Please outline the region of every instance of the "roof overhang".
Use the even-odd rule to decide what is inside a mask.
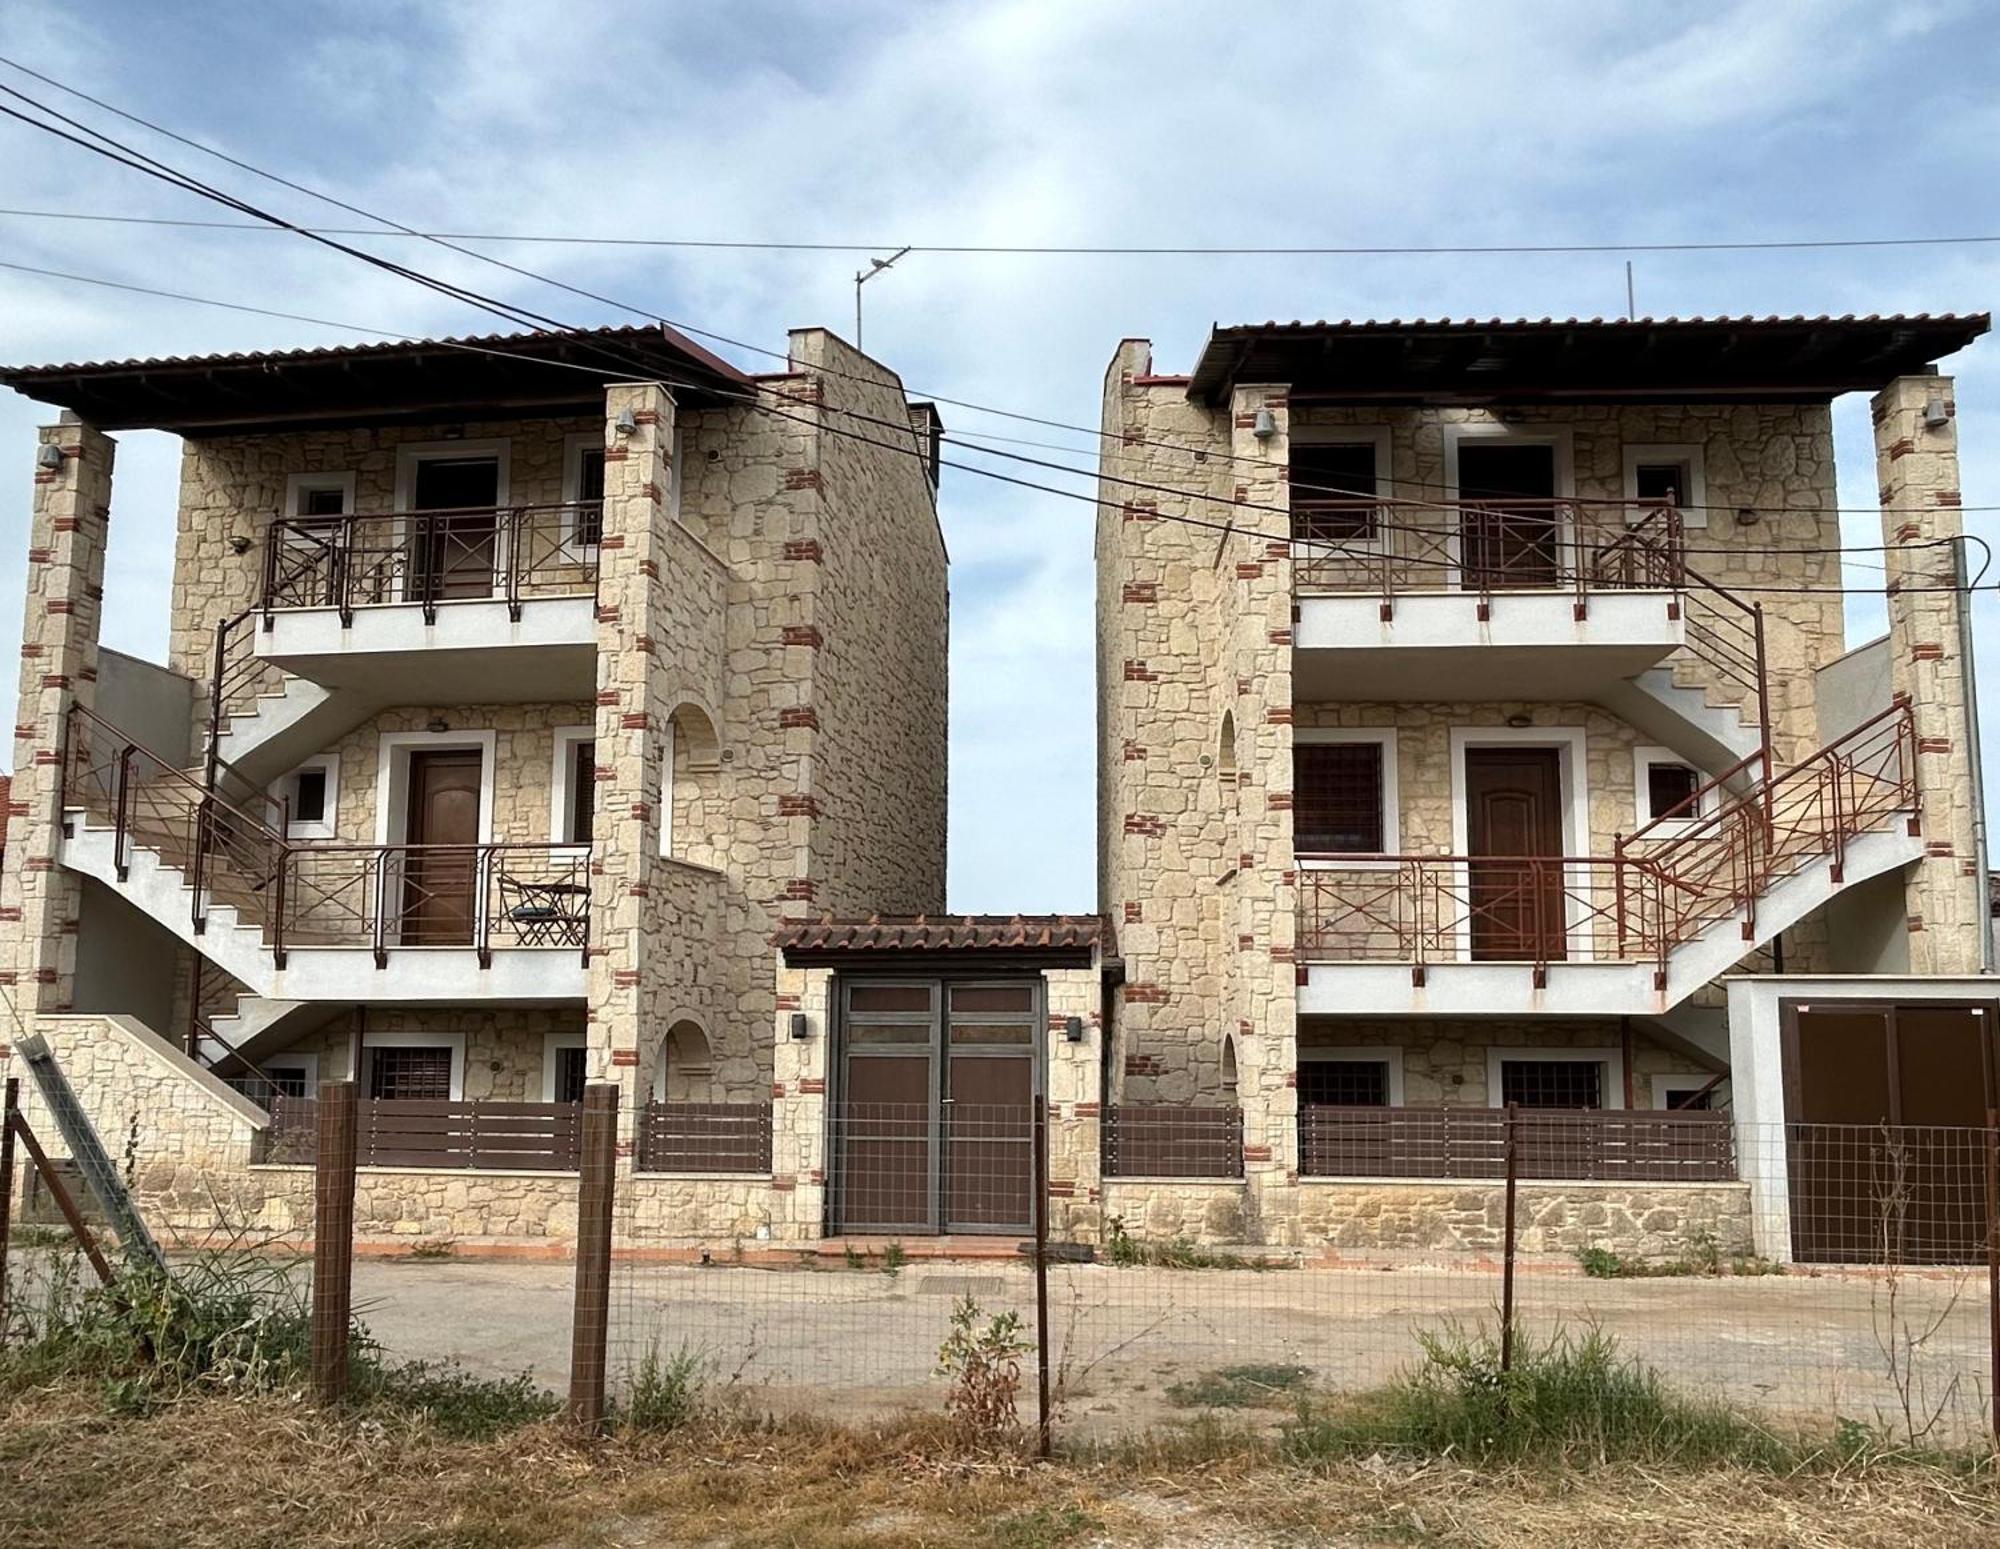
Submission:
[[[310,350],[0,368],[0,384],[68,411],[101,430],[159,429],[192,437],[430,421],[601,414],[607,383],[651,379],[669,384],[687,407],[711,406],[752,390],[751,378],[671,328],[635,326],[378,343]]]
[[[1190,400],[1224,406],[1236,385],[1284,384],[1296,400],[1335,403],[1481,404],[1495,402],[1822,402],[1849,391],[1871,391],[1955,352],[1989,330],[1989,315],[1940,316],[1440,321],[1275,323],[1214,328],[1187,386]]]
[[[866,919],[801,921],[785,926],[773,940],[789,966],[829,966],[861,972],[1029,970],[1091,966],[1103,935],[1102,920],[1091,916],[1013,916],[870,917]]]

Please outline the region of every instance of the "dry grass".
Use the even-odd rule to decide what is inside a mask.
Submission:
[[[333,1420],[285,1400],[204,1397],[175,1402],[145,1418],[109,1416],[92,1388],[53,1388],[0,1401],[0,1543],[11,1549],[147,1546],[455,1546],[472,1549],[691,1544],[839,1549],[874,1543],[1012,1549],[1098,1544],[1533,1544],[1874,1546],[2000,1544],[2000,1490],[1935,1471],[1898,1466],[1784,1477],[1734,1470],[1473,1471],[1446,1463],[1353,1462],[1309,1473],[1285,1468],[1254,1448],[1214,1433],[1100,1462],[1039,1467],[954,1454],[936,1421],[859,1433],[796,1423],[778,1429],[709,1426],[583,1448],[546,1426],[483,1443],[448,1441],[419,1423]]]

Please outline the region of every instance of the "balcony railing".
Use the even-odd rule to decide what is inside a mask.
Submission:
[[[769,1174],[772,1164],[772,1104],[766,1101],[755,1103],[648,1102],[641,1112],[638,1142],[638,1169],[644,1172]]]
[[[270,798],[242,806],[229,802],[79,705],[68,720],[64,804],[113,829],[114,863],[123,881],[135,847],[151,850],[188,877],[193,930],[201,934],[214,904],[230,905],[242,922],[260,929],[281,969],[291,946],[368,948],[380,965],[393,947],[465,947],[475,949],[484,968],[499,947],[569,948],[587,961],[590,891],[588,846],[532,843],[360,846],[289,841],[286,806]]]
[[[1723,1112],[1515,1109],[1512,1116],[1513,1174],[1520,1179],[1642,1183],[1731,1181],[1737,1177],[1732,1120]],[[1500,1179],[1508,1173],[1509,1110],[1465,1107],[1411,1108],[1304,1106],[1298,1114],[1299,1172],[1306,1176],[1429,1179]]]
[[[578,503],[280,519],[272,523],[265,549],[260,608],[267,618],[280,610],[334,608],[349,625],[357,608],[387,604],[417,604],[431,623],[441,602],[503,599],[517,621],[524,601],[596,594],[602,503]]]
[[[1242,1109],[1235,1107],[1120,1104],[1103,1108],[1100,1134],[1101,1166],[1106,1177],[1241,1178],[1244,1171],[1244,1134]]]
[[[1739,795],[1724,782],[1753,773],[1759,755],[1710,782],[1646,828],[1620,839],[1608,858],[1439,855],[1301,855],[1298,876],[1298,955],[1306,960],[1408,962],[1419,984],[1429,963],[1493,961],[1532,964],[1539,986],[1552,962],[1584,959],[1653,962],[1656,987],[1664,987],[1668,954],[1719,921],[1746,910],[1752,926],[1757,900],[1778,882],[1825,858],[1838,885],[1848,845],[1916,807],[1915,726],[1907,702],[1898,702],[1828,746]]]
[[[366,1099],[357,1104],[356,1159],[359,1166],[559,1172],[579,1170],[582,1104],[485,1100]],[[279,1095],[270,1102],[271,1123],[265,1134],[262,1161],[300,1164],[313,1161],[317,1100]]]

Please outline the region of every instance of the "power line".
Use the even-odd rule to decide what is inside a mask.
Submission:
[[[1186,245],[907,243],[895,238],[876,241],[814,241],[732,238],[679,238],[558,233],[496,232],[324,226],[306,228],[315,234],[333,236],[398,236],[426,240],[537,245],[745,251],[856,253],[896,250],[935,256],[1224,257],[1522,256],[1880,249],[2000,245],[2000,234],[1689,241],[1636,241],[1542,244],[1265,245]],[[269,231],[259,223],[24,208],[0,208],[0,217],[240,231]],[[77,92],[79,97],[229,161],[221,153]],[[67,91],[74,89],[2,57],[3,62]]]

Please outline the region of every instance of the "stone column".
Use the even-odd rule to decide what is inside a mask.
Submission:
[[[1962,626],[1967,599],[1957,591],[1953,544],[1962,532],[1953,381],[1933,374],[1897,378],[1872,400],[1886,565],[1892,689],[1913,704],[1924,857],[1908,874],[1906,890],[1911,972],[1922,974],[1977,973],[1982,961],[1980,933],[1988,927],[1986,903],[1979,893],[1973,819],[1975,801]],[[1941,410],[1940,423],[1926,422]]]
[[[40,429],[36,453],[19,692],[4,872],[0,872],[0,979],[21,1015],[68,1010],[73,998],[80,880],[59,866],[62,760],[69,709],[94,702],[104,563],[115,442],[66,413],[60,423]],[[12,1035],[10,1019],[0,1026],[0,1044]]]
[[[676,403],[659,383],[613,385],[606,394],[605,475],[596,639],[597,686],[589,996],[590,1077],[621,1083],[619,1153],[632,1156],[639,1112],[648,1094],[641,1089],[640,1040],[663,1036],[666,1029],[647,1025],[645,908],[659,856],[664,750],[668,733],[651,700],[660,575],[670,516],[667,506]],[[618,421],[629,411],[633,429],[621,432]]]
[[[1290,442],[1289,408],[1284,386],[1239,386],[1230,405],[1235,497],[1247,504],[1239,518],[1248,535],[1235,537],[1227,561],[1234,570],[1236,598],[1228,647],[1236,721],[1241,852],[1237,858],[1233,1018],[1240,1101],[1244,1109],[1247,1230],[1255,1240],[1289,1241],[1296,1166],[1296,895],[1292,813],[1293,629],[1287,474]],[[1260,438],[1255,432],[1260,411],[1270,413],[1276,433]]]
[[[1047,1131],[1049,1195],[1049,1233],[1055,1239],[1099,1241],[1102,1214],[1101,1143],[1103,1033],[1101,964],[1087,969],[1046,970],[1045,1095],[1048,1110]],[[1066,1030],[1071,1016],[1081,1020],[1083,1037],[1073,1043]]]
[[[832,1032],[831,970],[791,968],[776,967],[777,1005],[773,1036],[772,1237],[787,1241],[812,1240],[822,1236],[830,1163],[825,1153],[828,1062]],[[790,1021],[795,1012],[806,1017],[806,1038],[793,1038]]]

